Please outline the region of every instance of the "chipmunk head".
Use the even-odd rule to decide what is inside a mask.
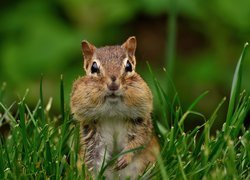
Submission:
[[[122,45],[112,46],[107,46],[98,48],[86,41],[82,41],[82,50],[84,58],[84,68],[86,72],[86,75],[74,82],[71,98],[71,105],[72,111],[80,120],[82,116],[86,119],[93,119],[97,116],[129,116],[133,118],[141,117],[152,110],[152,97],[151,92],[144,80],[135,72],[136,61],[135,57],[136,43],[136,37],[129,37]]]
[[[122,94],[121,90],[122,88],[122,82],[127,79],[133,76],[135,72],[136,61],[135,57],[136,43],[136,37],[129,37],[127,41],[120,46],[108,46],[97,48],[93,45],[86,41],[82,41],[82,50],[84,58],[84,67],[87,76],[91,76],[98,80],[102,79],[102,82],[106,83],[106,89],[107,97],[114,99]]]

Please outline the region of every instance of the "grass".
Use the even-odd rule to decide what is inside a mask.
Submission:
[[[171,100],[166,94],[166,92],[155,78],[153,71],[149,68],[157,92],[155,96],[158,97],[161,103],[161,114],[154,117],[154,124],[161,146],[161,153],[155,166],[149,168],[140,178],[141,179],[221,179],[250,179],[250,131],[244,125],[244,121],[249,110],[250,102],[249,94],[245,90],[241,91],[242,66],[247,46],[246,44],[237,65],[233,79],[228,109],[227,117],[223,126],[214,136],[210,134],[211,128],[215,122],[221,107],[226,105],[226,99],[224,97],[209,117],[205,117],[202,113],[195,111],[195,106],[203,97],[209,94],[205,92],[195,99],[188,109],[184,111],[181,104],[177,93],[173,85],[173,91],[175,95]],[[0,91],[0,126],[7,122],[10,124],[10,131],[9,136],[1,137],[0,150],[0,179],[76,179],[84,179],[86,171],[84,164],[82,167],[83,171],[81,173],[77,168],[77,164],[79,144],[79,127],[72,118],[69,111],[66,107],[64,100],[64,91],[63,78],[61,77],[60,93],[61,109],[61,116],[55,117],[50,113],[51,105],[51,100],[46,105],[43,99],[43,91],[42,78],[40,85],[40,97],[35,108],[31,109],[25,102],[26,94],[20,102],[14,103],[8,107],[1,102],[2,97],[4,96],[5,84],[2,87]],[[184,123],[190,115],[200,116],[204,120],[203,124],[188,131],[185,128]],[[104,164],[98,179],[103,179],[103,173],[106,167]],[[17,106],[17,113],[14,115],[10,112]],[[113,163],[118,156],[112,159],[109,164]]]

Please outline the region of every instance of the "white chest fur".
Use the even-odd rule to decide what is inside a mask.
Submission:
[[[111,152],[118,151],[118,152],[122,150],[127,142],[127,128],[126,121],[122,119],[117,119],[119,118],[111,117],[113,118],[105,119],[101,119],[99,123],[99,129],[102,140],[102,141],[105,145],[108,151]]]
[[[98,133],[100,136],[100,141],[98,145],[99,151],[99,160],[95,163],[97,163],[97,169],[99,169],[104,159],[105,149],[106,149],[105,161],[106,160],[110,160],[114,154],[114,153],[118,153],[122,151],[126,145],[127,143],[128,137],[127,139],[128,135],[127,121],[129,113],[126,107],[121,101],[119,98],[118,100],[114,101],[107,101],[102,105],[98,107],[96,107],[94,112],[95,112],[96,119],[98,119],[97,125],[97,129]]]

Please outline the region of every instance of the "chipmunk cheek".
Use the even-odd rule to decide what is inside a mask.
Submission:
[[[124,91],[124,104],[129,107],[134,107],[134,104],[136,100],[133,95],[130,94],[132,93],[129,89],[126,91]]]
[[[104,89],[102,86],[100,86],[93,88],[89,89],[89,95],[86,95],[86,97],[89,97],[90,102],[89,100],[90,105],[91,103],[95,105],[96,106],[102,104],[105,90]]]

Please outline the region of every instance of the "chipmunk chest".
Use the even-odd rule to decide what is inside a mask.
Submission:
[[[110,151],[117,150],[119,150],[118,151],[123,149],[127,141],[127,135],[128,133],[126,121],[122,119],[116,118],[111,118],[107,119],[104,119],[100,121],[99,128],[100,134],[103,142],[107,147]]]

